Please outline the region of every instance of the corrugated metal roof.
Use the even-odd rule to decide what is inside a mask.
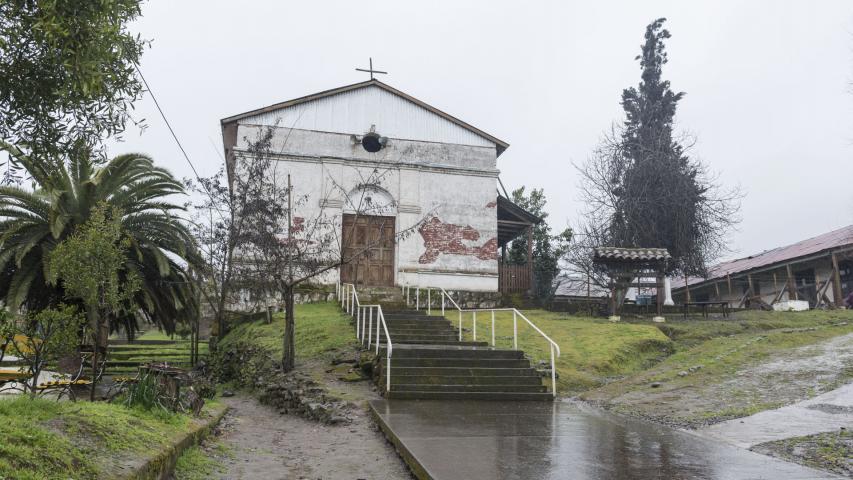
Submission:
[[[234,122],[270,125],[277,119],[281,119],[281,127],[355,134],[364,134],[374,123],[379,134],[393,138],[467,145],[496,147],[498,156],[508,147],[507,143],[415,98],[375,79],[294,99],[220,120],[223,125]]]
[[[639,260],[665,260],[670,258],[670,255],[665,248],[632,248],[610,247],[597,247],[595,250],[595,258],[610,259]]]
[[[610,293],[607,289],[594,284],[588,284],[585,278],[574,276],[561,276],[555,281],[558,285],[554,296],[563,297],[609,297]]]
[[[688,279],[688,284],[692,285],[711,280],[724,278],[728,275],[732,275],[811,255],[831,249],[846,246],[853,246],[853,224],[827,233],[786,246],[766,251],[756,255],[721,263],[710,268],[708,278],[694,277]],[[682,288],[686,285],[684,279],[674,279],[672,288]]]

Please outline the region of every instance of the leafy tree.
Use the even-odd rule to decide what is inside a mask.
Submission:
[[[28,388],[33,398],[37,392],[36,388],[39,384],[39,378],[46,365],[56,361],[65,355],[73,353],[79,345],[79,335],[85,321],[74,306],[60,305],[56,308],[47,309],[24,316],[16,316],[0,310],[0,338],[8,338],[18,357],[26,363],[30,377]]]
[[[666,19],[660,18],[647,26],[639,60],[642,72],[640,85],[623,90],[621,103],[626,116],[622,126],[607,136],[589,161],[582,169],[582,188],[589,206],[587,218],[595,225],[589,225],[585,234],[594,235],[606,244],[624,247],[665,247],[672,257],[668,267],[670,272],[678,271],[688,275],[702,275],[705,271],[705,265],[725,251],[727,234],[737,221],[739,190],[722,191],[702,163],[688,155],[689,146],[673,135],[674,121],[678,102],[684,98],[684,92],[674,92],[662,77],[662,69],[668,60],[664,42],[671,34],[662,26]]]
[[[77,228],[75,232],[56,246],[50,254],[47,267],[48,281],[52,284],[61,284],[68,299],[79,299],[85,307],[90,329],[93,334],[94,356],[92,363],[92,385],[90,399],[94,401],[100,353],[106,354],[109,332],[109,319],[118,312],[133,310],[133,298],[140,284],[136,271],[127,269],[126,258],[131,240],[122,233],[121,212],[115,208],[110,209],[103,202],[94,208],[88,221]]]
[[[130,117],[133,102],[141,96],[142,87],[134,71],[146,42],[128,32],[127,26],[140,15],[140,0],[4,0],[0,5],[0,139],[36,157],[54,160],[82,153],[100,144],[103,138],[121,133]]]
[[[571,240],[572,232],[568,227],[558,235],[552,235],[552,229],[546,220],[549,214],[545,211],[546,201],[543,189],[532,189],[528,195],[524,194],[526,188],[522,186],[512,192],[512,201],[527,211],[541,218],[543,221],[533,227],[532,235],[533,278],[534,282],[533,291],[536,299],[543,304],[547,303],[553,293],[553,282],[559,271],[558,262],[565,252],[566,244]],[[512,241],[509,251],[508,262],[515,264],[525,264],[527,260],[528,242],[524,235]]]
[[[13,186],[0,187],[0,297],[11,311],[17,311],[22,307],[28,311],[38,311],[65,301],[65,293],[62,284],[50,285],[43,270],[52,250],[89,220],[95,207],[102,203],[121,212],[121,227],[129,242],[124,258],[126,271],[135,273],[141,284],[133,299],[136,309],[111,317],[113,330],[121,326],[131,335],[136,331],[138,315],[168,332],[174,332],[175,322],[187,322],[198,315],[198,302],[194,286],[182,261],[192,266],[200,263],[192,236],[176,214],[183,209],[166,198],[184,192],[182,184],[167,171],[154,165],[150,158],[139,154],[120,155],[99,168],[90,157],[71,157],[66,165],[44,162],[23,153],[13,146],[0,142],[0,148],[6,148],[33,179],[35,191]]]

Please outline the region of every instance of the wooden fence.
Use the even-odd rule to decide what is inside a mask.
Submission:
[[[526,293],[531,287],[531,277],[532,271],[529,264],[520,265],[499,263],[499,291],[502,293]]]

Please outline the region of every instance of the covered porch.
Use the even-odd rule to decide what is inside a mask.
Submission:
[[[533,288],[532,234],[534,226],[541,222],[541,218],[528,212],[505,197],[499,195],[497,199],[497,215],[498,245],[500,249],[500,257],[498,261],[499,281],[499,292],[507,294],[527,293]],[[521,264],[515,263],[510,263],[507,254],[507,245],[519,237],[526,239],[527,254],[525,263]]]

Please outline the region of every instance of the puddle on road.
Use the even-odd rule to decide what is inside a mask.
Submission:
[[[614,415],[572,402],[475,402],[397,401],[373,401],[373,407],[398,440],[436,480],[464,479],[712,479],[729,480],[748,479],[797,480],[832,478],[836,477],[748,451],[728,444],[645,422]]]

